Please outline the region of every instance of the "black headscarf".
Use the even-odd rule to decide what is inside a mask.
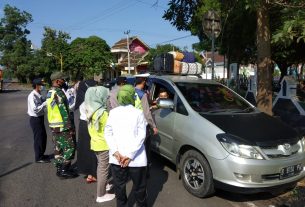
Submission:
[[[89,87],[92,87],[97,85],[97,82],[95,80],[89,79],[91,80],[84,80],[80,82],[77,90],[76,95],[75,109],[76,111],[83,102],[84,102],[85,94],[86,92]]]

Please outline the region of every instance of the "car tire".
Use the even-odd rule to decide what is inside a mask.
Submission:
[[[197,151],[193,150],[189,150],[183,154],[181,161],[180,170],[183,184],[186,190],[195,196],[200,198],[209,196],[215,192],[214,188],[213,177],[211,169],[208,162],[207,161],[202,154],[201,154]]]

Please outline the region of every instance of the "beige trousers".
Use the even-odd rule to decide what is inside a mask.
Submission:
[[[105,193],[106,195],[106,187],[108,179],[109,169],[109,151],[102,151],[100,152],[95,152],[97,157],[98,162],[97,167],[97,197],[102,197]]]

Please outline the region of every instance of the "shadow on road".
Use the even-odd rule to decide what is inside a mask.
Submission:
[[[152,154],[151,158],[152,160],[152,166],[150,170],[150,177],[148,178],[147,189],[147,199],[148,207],[152,207],[157,199],[159,194],[162,190],[164,185],[168,179],[168,172],[164,170],[165,166],[168,167],[172,168],[172,165],[163,158],[153,153]],[[133,196],[131,191],[129,195],[128,194],[129,202],[128,200],[129,206],[133,206],[135,205],[135,201],[134,194]]]
[[[29,163],[26,163],[9,171],[5,173],[1,174],[0,173],[0,178],[10,174],[21,169],[30,165],[34,163],[31,162],[27,162]]]
[[[227,200],[235,202],[247,202],[259,200],[268,200],[273,198],[278,196],[270,193],[261,193],[249,194],[245,194],[233,193],[228,191],[224,191],[219,189],[217,189],[215,195],[216,196],[221,198]]]
[[[168,178],[168,172],[164,170],[165,166],[170,167],[171,169],[175,167],[171,164],[171,163],[157,155],[153,153],[152,154],[152,167],[150,171],[150,176],[148,180],[148,187],[147,191],[148,195],[148,206],[154,206],[154,204],[158,197],[158,195],[163,189],[163,185],[167,182]]]
[[[11,93],[18,92],[21,90],[0,90],[0,94],[3,93]]]

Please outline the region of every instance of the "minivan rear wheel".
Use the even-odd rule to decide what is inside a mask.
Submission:
[[[194,150],[189,150],[183,154],[181,161],[181,170],[182,180],[183,184],[187,191],[194,195],[198,197],[206,197],[214,193],[214,186],[212,172],[208,163],[204,156],[198,152]]]

